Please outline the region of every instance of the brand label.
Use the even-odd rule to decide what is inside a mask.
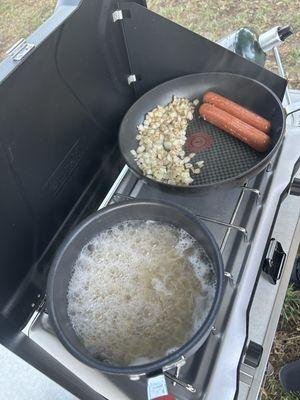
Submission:
[[[147,388],[148,400],[153,400],[160,397],[168,395],[168,392],[165,377],[164,375],[159,375],[148,379],[148,384]]]

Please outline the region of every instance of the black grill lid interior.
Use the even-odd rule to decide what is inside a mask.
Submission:
[[[158,84],[183,75],[201,72],[229,72],[244,75],[255,79],[263,83],[270,88],[282,99],[286,88],[286,80],[203,37],[133,2],[122,3],[124,18],[121,23],[123,28],[132,70],[139,80],[134,85],[138,97]]]
[[[0,178],[1,184],[0,209],[1,214],[0,289],[0,313],[20,327],[24,324],[44,294],[46,280],[53,252],[66,232],[87,213],[95,209],[117,176],[122,163],[117,146],[118,127],[123,115],[137,97],[159,83],[183,74],[220,70],[247,74],[264,82],[282,98],[286,84],[285,80],[241,58],[200,36],[147,10],[143,0],[132,2],[109,0],[84,0],[77,9],[70,8],[56,13],[32,35],[27,40],[37,46],[24,62],[15,63],[8,59],[0,64]],[[118,8],[125,9],[123,20],[113,22],[112,12]],[[127,76],[135,73],[140,80],[128,86]],[[63,12],[70,13],[67,19]]]
[[[8,58],[0,64],[0,173],[1,189],[0,204],[1,220],[0,281],[0,313],[21,325],[39,302],[38,295],[43,296],[51,253],[46,253],[54,238],[63,227],[62,235],[87,212],[93,210],[107,192],[120,170],[121,162],[117,144],[118,127],[122,117],[134,100],[134,92],[125,79],[130,72],[120,25],[113,23],[112,13],[117,7],[116,1],[98,1],[86,0],[63,22],[62,11],[55,14],[27,40],[37,47],[23,62],[17,63]]]

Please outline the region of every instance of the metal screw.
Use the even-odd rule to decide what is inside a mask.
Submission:
[[[224,276],[232,281],[234,280],[233,276],[230,272],[226,271],[224,271]]]
[[[130,375],[129,378],[131,381],[139,381],[141,376],[143,375]]]

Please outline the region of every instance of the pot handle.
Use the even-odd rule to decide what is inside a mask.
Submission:
[[[300,102],[295,102],[297,103],[292,103],[286,106],[285,105],[285,110],[286,116],[290,116],[289,115],[294,113],[298,111],[300,111]]]
[[[169,395],[168,392],[166,381],[164,374],[159,374],[159,375],[148,377],[147,382],[147,399],[150,400],[176,400],[174,396]]]

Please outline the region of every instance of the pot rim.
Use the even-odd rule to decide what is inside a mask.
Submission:
[[[211,330],[217,312],[221,303],[224,286],[224,269],[223,260],[218,245],[206,225],[190,212],[184,208],[169,202],[146,201],[140,200],[132,200],[108,206],[92,214],[84,220],[68,234],[59,247],[52,263],[47,282],[47,305],[49,313],[50,322],[56,334],[61,342],[72,355],[89,366],[110,374],[134,375],[145,374],[161,369],[166,366],[176,364],[183,356],[192,351],[195,347],[199,348],[204,342]],[[66,338],[64,334],[64,328],[57,317],[56,310],[59,305],[56,304],[54,291],[56,270],[60,268],[60,262],[66,250],[76,234],[77,235],[89,224],[103,215],[112,212],[116,209],[122,207],[135,207],[136,205],[165,207],[174,209],[174,212],[179,212],[194,223],[198,224],[203,233],[207,236],[211,243],[216,256],[217,264],[215,268],[216,280],[216,290],[213,302],[209,312],[207,316],[195,334],[182,346],[171,354],[157,360],[144,364],[133,366],[124,367],[109,365],[83,353]]]

